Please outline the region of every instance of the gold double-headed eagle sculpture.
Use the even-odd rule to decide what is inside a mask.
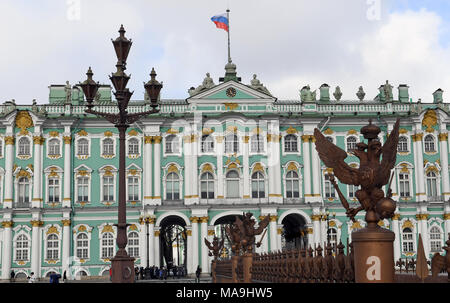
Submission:
[[[361,128],[361,134],[368,140],[367,144],[362,142],[356,144],[356,149],[349,152],[359,158],[360,163],[359,168],[354,168],[350,166],[344,161],[348,156],[347,152],[330,142],[317,128],[314,130],[315,146],[320,158],[328,168],[332,168],[333,174],[329,174],[329,179],[336,190],[349,218],[355,222],[355,216],[362,210],[366,211],[366,222],[371,223],[370,225],[376,224],[380,219],[391,218],[394,214],[396,207],[396,203],[392,198],[392,192],[389,181],[391,174],[391,170],[395,167],[396,160],[400,121],[398,118],[384,145],[381,145],[378,136],[381,130],[378,126],[374,125],[370,119],[369,124]],[[350,185],[360,186],[360,189],[356,191],[355,195],[361,206],[356,208],[350,208],[349,204],[336,183],[334,176],[336,176],[340,182]],[[389,182],[389,186],[386,195],[381,188]]]

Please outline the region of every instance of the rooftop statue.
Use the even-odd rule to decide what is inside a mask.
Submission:
[[[302,103],[303,102],[308,102],[315,101],[316,99],[316,91],[312,92],[310,90],[310,86],[308,85],[306,86],[304,86],[300,91],[300,95]]]
[[[64,88],[65,92],[65,102],[70,104],[71,100],[72,89],[70,84],[69,81],[66,81],[66,84]]]
[[[366,94],[365,93],[362,86],[360,86],[357,93],[356,94],[359,100],[362,101],[363,101],[364,98]]]
[[[270,93],[265,86],[261,85],[263,84],[259,82],[261,81],[257,79],[257,75],[255,74],[254,73],[253,78],[251,81],[251,85],[253,89],[259,90],[269,95],[271,95]]]
[[[352,168],[344,161],[347,156],[346,152],[326,139],[326,138],[317,128],[314,130],[315,144],[320,158],[326,166],[333,169],[333,175],[329,175],[331,182],[335,188],[346,211],[347,216],[353,221],[357,213],[362,210],[366,210],[366,222],[377,224],[380,219],[387,219],[392,217],[396,209],[396,205],[395,201],[391,199],[392,193],[389,188],[386,198],[382,189],[384,185],[388,184],[392,168],[394,167],[396,160],[400,121],[398,118],[393,129],[382,147],[377,135],[382,131],[369,120],[369,124],[363,127],[361,131],[368,143],[361,142],[357,144],[357,148],[351,152],[360,159],[360,164],[359,168]],[[355,194],[361,206],[357,208],[350,208],[347,201],[334,180],[334,174],[342,183],[362,187]]]
[[[337,86],[334,93],[333,94],[333,95],[337,101],[341,101],[340,100],[342,96],[343,95],[339,86]]]
[[[194,89],[192,86],[188,91],[188,92],[190,95],[191,96],[195,95],[206,89],[208,89],[214,87],[215,85],[212,78],[211,78],[209,73],[210,72],[206,73],[206,76],[203,81],[201,85]]]

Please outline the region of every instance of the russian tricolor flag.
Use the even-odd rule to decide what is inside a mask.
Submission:
[[[223,14],[217,15],[212,17],[211,20],[215,23],[217,28],[220,28],[225,30],[228,32],[229,23],[228,21],[227,14],[225,13]]]

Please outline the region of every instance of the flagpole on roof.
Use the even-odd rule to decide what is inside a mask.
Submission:
[[[227,7],[226,13],[227,11],[228,27],[228,32],[227,30],[228,34],[228,62],[231,63],[232,61],[231,62],[230,49],[230,22],[229,13],[230,11]]]

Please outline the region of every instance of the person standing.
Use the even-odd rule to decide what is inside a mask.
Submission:
[[[63,274],[63,283],[66,283],[67,279],[66,273],[66,269]]]
[[[35,283],[36,280],[34,272],[31,272],[30,276],[28,280],[28,283]]]
[[[197,269],[195,273],[196,275],[196,282],[199,283],[200,281],[200,275],[202,270],[200,266],[198,264]]]
[[[14,270],[11,270],[10,277],[10,282],[15,282],[15,274]]]

